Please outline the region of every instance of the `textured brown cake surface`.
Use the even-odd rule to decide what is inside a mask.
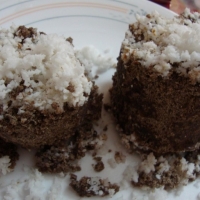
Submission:
[[[200,88],[199,83],[195,84],[195,85],[191,83],[190,79],[179,75],[175,72],[172,72],[168,78],[164,79],[155,72],[149,69],[140,66],[142,65],[136,61],[132,60],[128,63],[124,64],[122,60],[119,59],[117,70],[113,78],[113,87],[111,91],[112,110],[117,122],[122,129],[124,134],[134,134],[139,145],[157,152],[169,152],[191,150],[195,149],[197,144],[200,139]],[[130,66],[127,69],[126,66]]]
[[[84,125],[88,123],[92,127],[92,121],[96,120],[100,117],[102,101],[102,95],[97,94],[97,89],[95,86],[92,91],[88,101],[82,106],[70,107],[66,104],[64,107],[64,113],[52,113],[45,111],[40,111],[32,107],[24,113],[20,115],[17,114],[18,111],[16,107],[11,109],[5,114],[5,118],[1,120],[0,135],[4,140],[17,144],[27,148],[37,148],[43,145],[52,145],[57,141],[61,139],[66,140],[73,136],[77,130],[79,130]]]

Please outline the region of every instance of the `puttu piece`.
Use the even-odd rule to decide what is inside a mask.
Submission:
[[[155,11],[145,16],[137,16],[136,22],[130,24],[121,46],[116,72],[113,77],[113,86],[110,91],[111,97],[111,109],[115,118],[124,144],[130,151],[135,150],[154,152],[158,154],[191,151],[198,149],[200,145],[200,42],[199,38],[200,34],[200,13],[191,13],[187,8],[184,13],[171,19],[165,18]]]
[[[38,148],[45,145],[52,145],[61,140],[67,140],[73,136],[81,127],[92,126],[93,121],[99,119],[101,115],[102,95],[98,93],[97,88],[94,84],[85,74],[85,68],[76,57],[71,38],[67,39],[63,36],[59,36],[55,34],[45,34],[32,27],[28,28],[24,26],[12,26],[8,29],[1,29],[0,32],[0,136],[4,141],[22,146],[26,148]]]

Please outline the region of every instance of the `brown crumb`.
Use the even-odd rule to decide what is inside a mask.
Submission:
[[[65,40],[67,41],[72,44],[73,44],[73,38],[69,37]]]
[[[47,34],[43,32],[39,32],[41,36],[42,35],[46,35]]]
[[[22,48],[22,44],[20,43],[18,43],[18,49],[21,49]]]
[[[99,161],[103,160],[102,159],[102,157],[98,156],[96,157],[93,158],[93,159],[98,162]]]
[[[92,154],[92,157],[94,157],[98,154],[97,153],[95,150]]]
[[[176,188],[180,183],[182,179],[180,175],[180,174],[177,173],[177,170],[171,170],[171,171],[163,173],[163,174],[160,178],[160,179],[157,178],[155,173],[151,172],[148,174],[146,174],[143,172],[139,174],[139,178],[137,183],[132,181],[132,185],[136,187],[140,187],[147,186],[151,188],[158,188],[164,186],[164,189],[168,190]]]
[[[124,163],[125,163],[126,158],[125,154],[124,156],[121,152],[115,152],[115,157],[114,155],[115,159],[115,160],[117,164]]]
[[[100,77],[97,75],[95,75],[94,79],[98,79]]]
[[[96,196],[103,197],[109,195],[116,194],[119,190],[119,186],[116,184],[112,184],[106,180],[103,180],[98,177],[82,177],[78,182],[77,177],[77,176],[73,174],[71,174],[70,181],[71,179],[70,186],[82,197],[89,197]]]
[[[51,105],[51,106],[55,111],[56,114],[61,114],[63,112],[59,105],[57,104],[59,103],[53,102]]]
[[[71,92],[71,93],[75,92],[75,87],[70,83],[68,87],[67,86],[67,90]]]
[[[106,141],[107,139],[108,138],[106,134],[101,134],[100,138],[102,139],[100,140]]]
[[[151,18],[151,15],[149,14],[146,15],[147,18]]]
[[[97,162],[94,166],[93,164],[93,167],[96,172],[99,172],[103,170],[104,168],[104,163],[102,161],[102,157],[96,157],[92,158]]]
[[[33,27],[27,28],[24,26],[19,26],[16,33],[14,34],[17,35],[19,37],[23,37],[23,41],[24,39],[28,38],[32,38],[37,35],[36,29],[32,28]],[[22,40],[22,45],[23,43],[23,42]]]

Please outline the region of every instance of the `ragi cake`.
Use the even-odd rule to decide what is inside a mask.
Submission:
[[[91,125],[93,120],[97,120],[100,116],[102,95],[98,95],[97,88],[88,78],[85,74],[85,68],[76,57],[71,40],[67,40],[62,36],[40,32],[33,28],[27,28],[23,26],[17,27],[12,26],[8,29],[1,29],[0,32],[0,137],[6,141],[20,145],[27,148],[39,147],[43,145],[51,145],[60,140],[66,140],[74,135],[78,131],[80,127]]]
[[[190,151],[198,149],[200,144],[200,42],[199,38],[200,28],[200,13],[191,13],[187,9],[183,14],[172,19],[163,18],[156,12],[143,16],[137,16],[136,23],[130,24],[121,47],[120,54],[118,58],[117,70],[113,77],[113,86],[110,91],[112,112],[121,131],[122,140],[129,150],[136,149],[160,153]]]

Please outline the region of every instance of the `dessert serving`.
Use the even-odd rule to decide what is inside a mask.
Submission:
[[[28,148],[38,148],[43,145],[51,145],[60,140],[66,140],[70,138],[85,127],[87,130],[92,128],[92,121],[96,120],[100,117],[102,96],[97,93],[97,88],[88,78],[85,74],[85,68],[76,57],[71,40],[67,40],[63,37],[53,34],[48,35],[33,28],[27,28],[23,26],[13,27],[7,30],[2,29],[0,32],[0,115],[0,137],[6,141]]]
[[[35,11],[39,18],[27,17],[27,21],[23,20],[28,13],[13,23],[27,24],[42,28],[47,34],[23,26],[0,29],[0,125],[0,196],[4,199],[47,199],[51,200],[78,199],[85,197],[117,200],[138,199],[198,199],[198,178],[200,174],[199,126],[198,99],[200,93],[198,73],[199,51],[198,42],[199,14],[186,12],[180,16],[173,18],[173,13],[158,7],[147,9],[148,1],[136,1],[129,4],[125,1],[90,2],[92,4],[73,3],[63,1],[53,2],[42,4],[38,1],[36,6],[43,9],[39,15],[40,10]],[[73,49],[72,39],[53,34],[49,32],[73,36],[75,44]],[[120,50],[121,43],[127,24],[131,22],[130,26]],[[72,10],[64,15],[56,17],[50,13],[64,13],[65,8]],[[94,14],[94,9],[101,11],[102,19],[88,14]],[[117,6],[128,9],[116,16],[118,10],[112,10]],[[134,13],[152,13],[134,18]],[[113,61],[118,55],[120,49],[117,68]],[[170,19],[166,19],[153,10],[157,10]],[[98,5],[98,8],[91,7],[87,8],[86,5]],[[83,17],[82,10],[87,11],[87,17]],[[104,15],[104,11],[108,12],[110,16]],[[101,110],[103,100],[105,107]],[[112,111],[115,118],[110,113],[106,111]],[[72,15],[79,12],[80,16]],[[53,30],[51,24],[56,24]],[[103,92],[104,97],[97,92]],[[139,5],[134,8],[131,4]],[[133,153],[127,152],[126,147]],[[107,7],[100,8],[100,4]],[[126,19],[126,24],[121,23]],[[106,29],[101,29],[104,24]],[[77,6],[77,12],[73,11]],[[31,8],[26,13],[30,11],[32,17]],[[5,27],[11,26],[7,23]]]
[[[130,149],[139,149],[145,151],[151,151],[160,153],[191,151],[199,148],[200,142],[200,47],[199,43],[200,21],[200,15],[197,13],[191,13],[187,9],[183,14],[172,19],[166,19],[162,17],[156,12],[143,16],[138,16],[136,22],[130,25],[122,44],[118,61],[117,70],[113,77],[113,86],[111,90],[111,97],[112,111],[121,131],[124,144]]]

